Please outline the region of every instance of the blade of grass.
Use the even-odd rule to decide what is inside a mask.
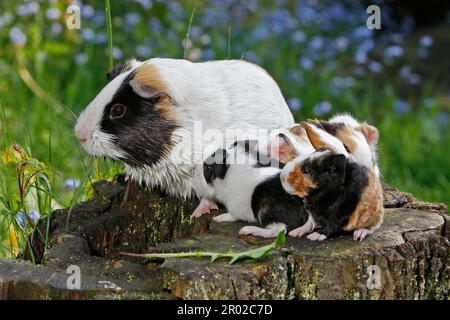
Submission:
[[[228,39],[227,44],[228,54],[227,59],[231,59],[231,26],[228,26]]]
[[[110,2],[109,0],[105,0],[106,23],[107,24],[108,44],[109,67],[109,69],[113,69],[113,49],[112,30],[111,15]]]
[[[196,7],[194,6],[192,11],[190,17],[188,25],[188,27],[185,38],[184,45],[183,59],[186,59],[187,50],[187,46],[190,36],[190,32],[193,21],[195,14]]]

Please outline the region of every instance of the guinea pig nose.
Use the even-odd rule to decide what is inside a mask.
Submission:
[[[85,135],[78,131],[76,131],[76,135],[80,143],[82,144],[86,143],[87,140],[86,135]]]

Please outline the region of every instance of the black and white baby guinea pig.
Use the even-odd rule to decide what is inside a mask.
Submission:
[[[312,153],[316,150],[310,141],[305,129],[300,124],[296,124],[285,128],[273,129],[267,137],[258,140],[258,152],[265,154],[271,158],[277,160],[282,163],[285,164],[300,155],[306,155]]]
[[[224,204],[228,212],[213,218],[217,222],[230,222],[240,220],[251,222],[257,222],[263,227],[253,226],[247,226],[242,228],[239,233],[243,235],[254,235],[268,238],[276,237],[281,230],[291,230],[306,223],[308,216],[301,198],[286,193],[281,185],[280,174],[281,170],[277,167],[263,166],[258,163],[256,158],[249,159],[245,165],[241,160],[245,157],[251,157],[251,154],[242,151],[238,145],[230,150],[218,149],[204,164],[204,173],[205,179],[214,189],[216,198]],[[236,156],[234,160],[232,155]]]
[[[308,222],[304,225],[291,231],[290,235],[299,237],[309,233],[308,238],[312,240],[322,240],[340,233],[353,231],[353,240],[362,240],[381,225],[384,213],[383,204],[380,189],[381,185],[372,183],[371,180],[379,180],[369,169],[344,155],[327,149],[320,149],[311,155],[297,158],[287,164],[283,169],[281,175],[282,186],[288,193],[303,198],[305,206],[310,215]],[[311,233],[317,225],[322,227],[321,232]]]
[[[185,198],[196,195],[202,198],[204,196],[202,186],[194,188],[193,179],[197,165],[202,166],[204,159],[202,154],[205,146],[202,140],[207,130],[215,130],[225,135],[225,130],[253,128],[269,128],[290,126],[295,122],[276,82],[259,66],[240,60],[214,61],[201,63],[194,63],[180,59],[153,58],[146,61],[131,60],[117,67],[108,74],[109,83],[104,87],[79,116],[75,129],[76,136],[85,150],[92,155],[103,156],[122,161],[125,165],[126,174],[136,181],[151,186],[157,186],[169,194]],[[226,137],[235,141],[236,137],[232,134]]]

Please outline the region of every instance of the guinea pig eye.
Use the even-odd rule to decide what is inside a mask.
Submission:
[[[333,165],[334,166],[330,166],[328,170],[329,174],[332,176],[336,175],[336,170],[337,170],[335,166]]]
[[[301,169],[303,174],[309,174],[311,173],[311,169],[307,166],[303,166]]]
[[[125,114],[126,112],[126,108],[124,105],[120,104],[114,104],[110,111],[110,118],[113,119],[118,119],[122,118]]]

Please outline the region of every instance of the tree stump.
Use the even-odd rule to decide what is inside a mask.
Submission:
[[[132,183],[127,186],[102,181],[95,184],[95,198],[71,209],[56,210],[51,217],[50,247],[44,252],[44,245],[36,233],[31,237],[34,253],[39,264],[35,266],[26,260],[27,254],[16,260],[0,260],[0,299],[89,299],[93,298],[136,299],[402,299],[448,299],[450,286],[449,241],[450,230],[447,209],[444,205],[419,202],[411,195],[386,186],[385,197],[386,216],[382,228],[362,242],[354,242],[350,236],[342,236],[320,242],[288,237],[285,245],[258,261],[244,261],[230,266],[226,260],[212,262],[205,258],[168,259],[164,261],[146,262],[141,259],[122,256],[119,252],[133,252],[138,253],[207,250],[211,251],[246,250],[266,244],[272,240],[238,235],[238,231],[244,224],[239,222],[218,224],[212,222],[213,213],[194,220],[189,217],[198,201],[180,201],[155,190],[149,190]],[[45,229],[47,222],[41,220],[40,227]]]

